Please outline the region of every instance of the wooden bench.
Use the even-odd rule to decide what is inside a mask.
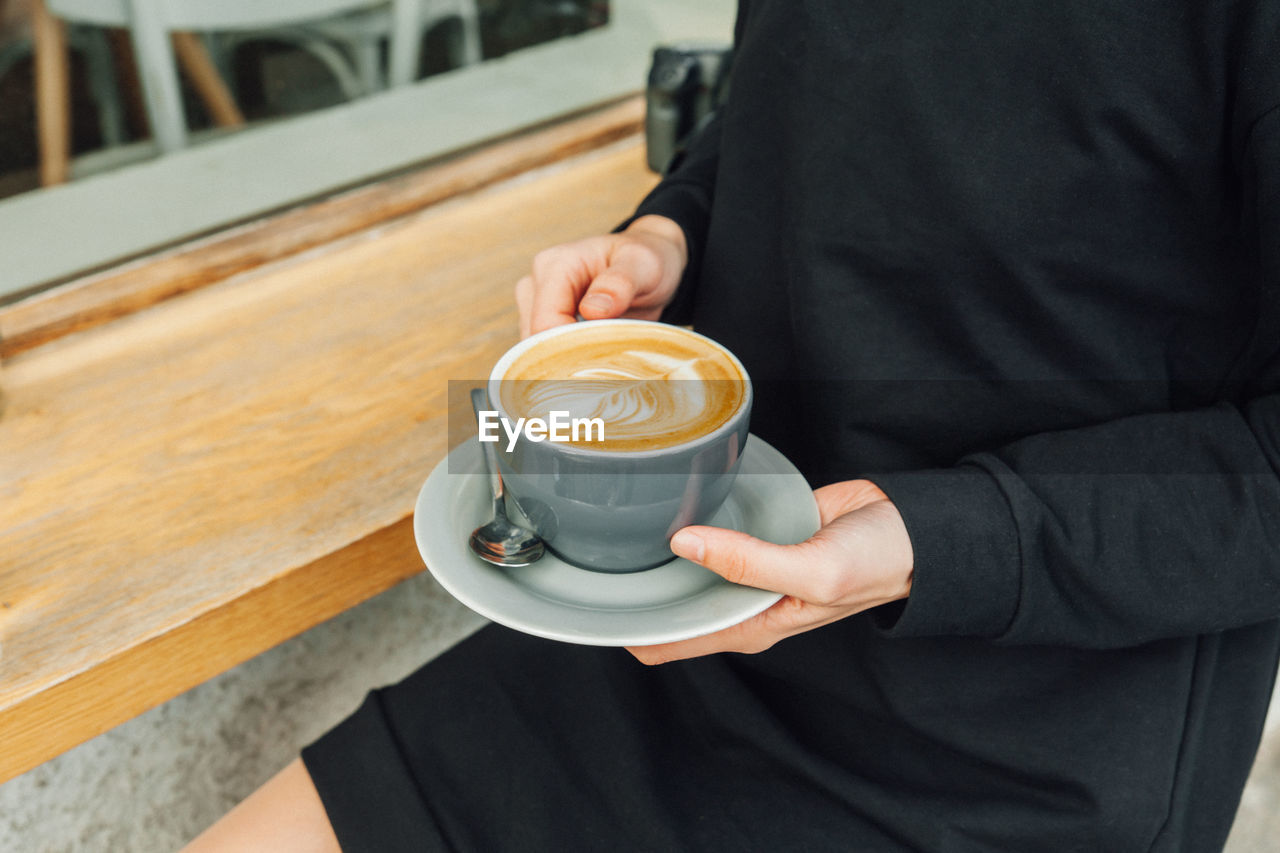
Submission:
[[[637,134],[643,106],[630,100],[46,292],[0,309],[0,385],[7,403],[0,426],[0,781],[7,780],[423,570],[409,530],[413,501],[426,476],[447,450],[448,381],[479,379],[517,335],[511,288],[538,248],[611,228],[653,184]]]

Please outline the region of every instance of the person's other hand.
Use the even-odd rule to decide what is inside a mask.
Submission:
[[[823,525],[808,541],[794,545],[774,545],[733,530],[702,526],[686,527],[676,533],[670,545],[676,554],[704,566],[734,582],[782,593],[785,597],[755,617],[715,633],[669,644],[628,648],[642,663],[655,664],[725,651],[758,653],[787,637],[821,626],[871,607],[907,597],[911,587],[914,558],[909,536],[897,508],[874,483],[862,479],[832,484],[815,491]]]
[[[662,216],[642,216],[620,233],[597,236],[543,250],[534,257],[531,274],[520,279],[515,288],[522,338],[555,326],[573,323],[580,313],[584,319],[634,318],[656,320],[673,296],[687,261],[687,249],[683,231],[674,221]]]

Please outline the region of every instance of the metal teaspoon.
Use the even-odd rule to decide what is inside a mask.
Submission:
[[[493,518],[471,533],[469,543],[471,550],[483,560],[495,565],[515,567],[530,565],[544,555],[544,543],[537,534],[510,521],[506,515],[504,486],[497,465],[496,454],[491,443],[481,442],[493,497]],[[482,410],[487,402],[484,389],[476,388],[471,391],[471,400],[478,421]]]

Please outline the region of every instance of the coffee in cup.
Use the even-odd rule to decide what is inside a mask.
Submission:
[[[728,351],[708,339],[679,328],[653,323],[592,325],[573,334],[553,335],[522,351],[503,371],[501,408],[516,416],[548,418],[551,412],[566,411],[576,417],[599,418],[607,425],[602,436],[578,436],[573,445],[608,452],[653,450],[689,442],[724,425],[741,406],[745,393],[744,372]]]
[[[569,562],[593,570],[618,572],[643,570],[670,560],[669,537],[681,527],[708,521],[729,494],[748,433],[752,391],[744,367],[727,349],[703,335],[665,324],[633,320],[587,321],[551,329],[518,343],[495,364],[487,388],[490,403],[504,426],[488,433],[499,441],[497,457],[507,492],[554,553]]]

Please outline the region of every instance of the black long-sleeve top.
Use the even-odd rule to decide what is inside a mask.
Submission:
[[[668,319],[691,322],[738,353],[758,387],[754,431],[796,460],[813,484],[869,476],[896,502],[910,532],[916,563],[910,599],[787,641],[739,666],[774,689],[766,700],[786,730],[810,746],[827,789],[904,846],[924,850],[1216,850],[1226,837],[1257,744],[1280,653],[1280,7],[1274,0],[1087,0],[1083,2],[743,0],[728,104],[638,211],[673,217],[687,234],[692,259]]]

